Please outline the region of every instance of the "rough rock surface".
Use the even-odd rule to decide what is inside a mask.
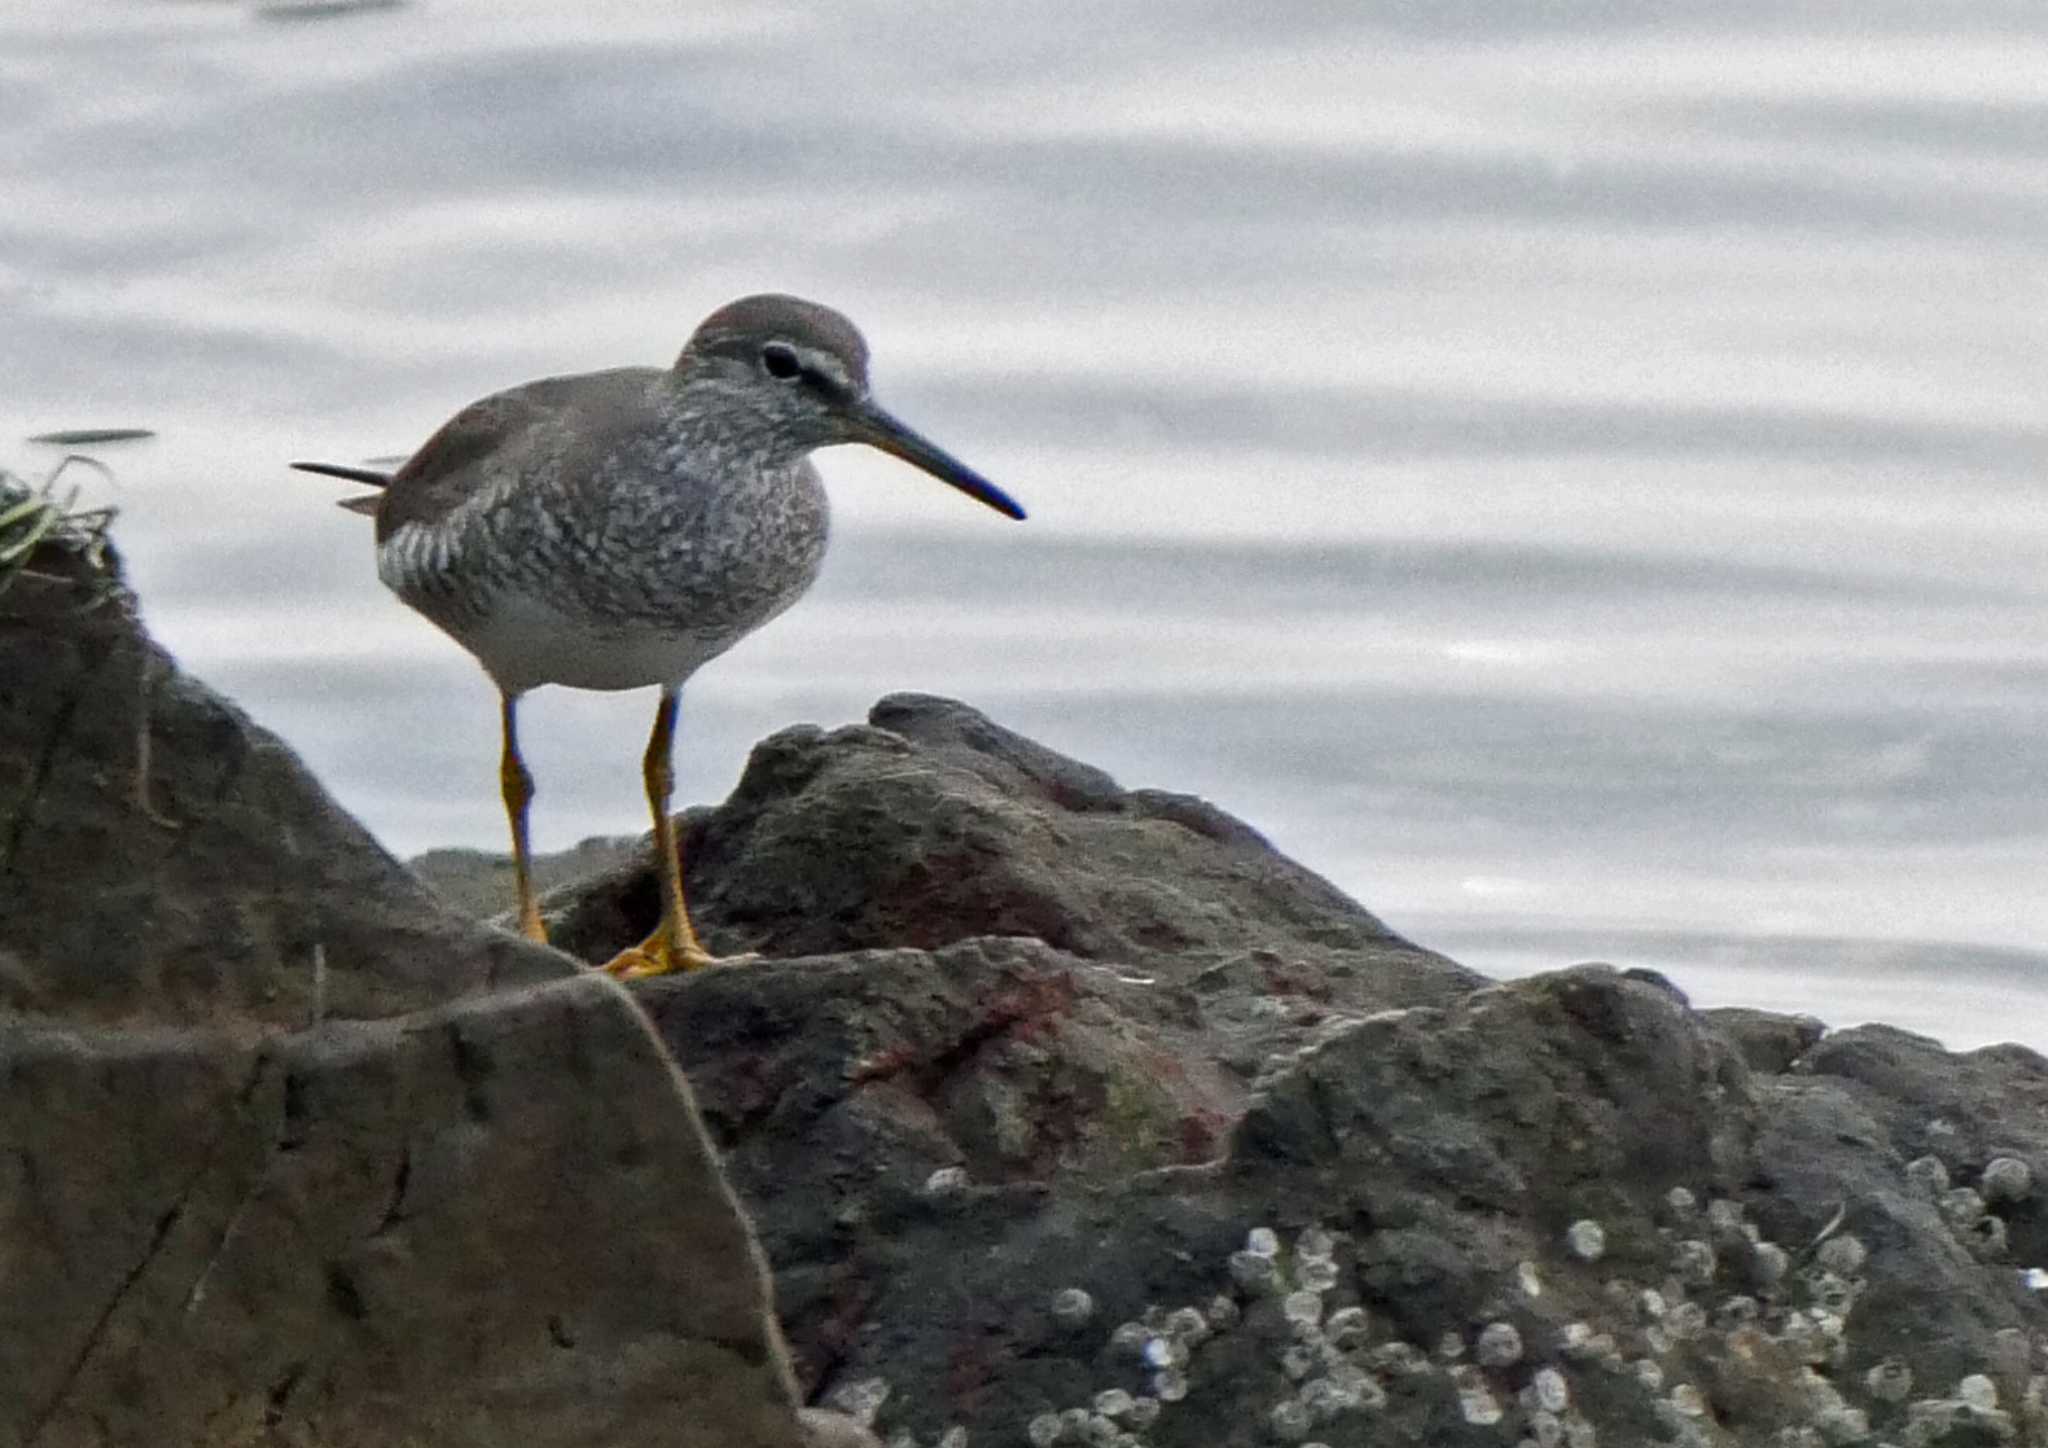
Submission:
[[[698,924],[717,950],[761,950],[766,960],[635,987],[690,1078],[775,1269],[779,1307],[806,1392],[873,1420],[892,1444],[1106,1443],[1211,1448],[1274,1443],[2048,1443],[2048,1313],[2022,1268],[2048,1266],[2048,1061],[2011,1046],[1958,1056],[1903,1033],[1745,1011],[1695,1012],[1662,977],[1592,965],[1498,986],[1412,945],[1210,806],[1115,784],[948,701],[898,695],[852,729],[793,728],[761,744],[730,801],[689,815],[686,853]],[[551,901],[562,941],[597,960],[652,926],[652,876],[636,859]]]
[[[801,1426],[758,1255],[671,1060],[626,992],[559,955],[453,916],[331,803],[281,744],[177,669],[148,641],[106,564],[57,537],[0,594],[0,1326],[0,1445],[678,1445],[781,1448],[819,1439]]]
[[[1253,972],[1283,954],[1325,965],[1342,999],[1384,1004],[1481,983],[1479,976],[1400,939],[1332,885],[1275,852],[1253,829],[1200,799],[1154,790],[1122,790],[1107,775],[997,726],[970,707],[929,696],[896,695],[879,702],[865,726],[790,728],[759,744],[732,796],[719,809],[693,811],[685,849],[691,902],[714,953],[752,951],[782,957],[865,949],[932,948],[976,936],[1028,937],[1073,957],[1182,969],[1239,963]],[[614,874],[565,892],[551,922],[563,948],[588,954],[651,923],[659,908],[652,875],[638,855]]]
[[[1590,965],[1498,986],[1412,944],[1208,804],[1118,785],[947,700],[893,696],[862,727],[788,730],[761,744],[731,800],[687,817],[688,872],[700,928],[714,948],[765,959],[631,988],[574,972],[567,958],[453,919],[331,809],[277,744],[161,661],[121,613],[76,614],[62,582],[0,597],[0,1215],[0,1443],[857,1444],[866,1422],[897,1448],[1250,1448],[1254,1445],[2048,1444],[2048,1215],[2048,1060],[2011,1046],[1957,1056],[1905,1033],[1741,1012],[1698,1013],[1659,976]],[[638,858],[550,898],[558,941],[596,960],[653,925],[654,880]],[[708,1156],[707,1129],[759,1231],[794,1368],[765,1317],[754,1246]]]

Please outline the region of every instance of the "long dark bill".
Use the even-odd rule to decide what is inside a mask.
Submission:
[[[1004,491],[879,407],[870,403],[861,407],[855,419],[858,440],[899,458],[1011,518],[1023,521],[1026,511]]]

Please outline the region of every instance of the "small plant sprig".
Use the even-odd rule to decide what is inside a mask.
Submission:
[[[107,530],[116,510],[110,507],[79,509],[80,487],[59,488],[66,471],[83,466],[111,480],[111,471],[95,459],[81,454],[66,454],[37,485],[0,468],[0,595],[20,577],[48,577],[28,567],[40,547],[46,543],[83,555],[96,573],[103,569]],[[97,593],[88,603],[90,607],[104,600],[112,590]]]

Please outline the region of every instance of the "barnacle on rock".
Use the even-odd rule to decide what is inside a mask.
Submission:
[[[1509,1366],[1521,1359],[1524,1348],[1522,1336],[1514,1324],[1503,1320],[1489,1323],[1481,1330],[1476,1341],[1474,1357],[1482,1367],[1497,1368]]]
[[[1096,1393],[1093,1403],[1094,1411],[1103,1416],[1115,1419],[1129,1415],[1134,1407],[1135,1401],[1131,1394],[1120,1388],[1113,1388]]]
[[[1913,1376],[1911,1368],[1903,1359],[1892,1357],[1881,1361],[1866,1372],[1864,1379],[1866,1388],[1872,1397],[1887,1403],[1903,1403],[1911,1395]]]
[[[1290,1323],[1315,1325],[1320,1322],[1322,1311],[1322,1298],[1316,1291],[1303,1289],[1288,1293],[1282,1300],[1281,1308],[1283,1315]]]
[[[2008,1247],[2008,1231],[2004,1219],[1994,1214],[1987,1213],[1970,1224],[1962,1233],[1964,1244],[1980,1260],[1993,1261],[2001,1259],[2006,1255]]]
[[[1735,1294],[1723,1299],[1715,1311],[1715,1324],[1725,1330],[1756,1322],[1760,1313],[1760,1306],[1755,1298],[1746,1294]]]
[[[1370,1319],[1364,1308],[1350,1305],[1332,1312],[1324,1325],[1326,1340],[1334,1347],[1343,1351],[1363,1346],[1370,1334]]]
[[[1339,1279],[1338,1269],[1334,1260],[1326,1257],[1298,1257],[1295,1266],[1295,1278],[1300,1287],[1317,1292],[1329,1291],[1336,1286]]]
[[[1067,1328],[1082,1326],[1093,1316],[1095,1305],[1092,1297],[1086,1290],[1076,1287],[1068,1287],[1056,1292],[1050,1302],[1050,1311],[1055,1320]]]
[[[1190,1306],[1176,1309],[1166,1314],[1160,1325],[1162,1335],[1176,1339],[1192,1347],[1207,1339],[1214,1332],[1209,1316],[1201,1310]]]
[[[1686,1341],[1701,1335],[1707,1328],[1707,1311],[1700,1303],[1685,1301],[1674,1306],[1666,1317],[1664,1327],[1675,1341]]]
[[[1311,1416],[1306,1408],[1296,1400],[1290,1399],[1275,1406],[1270,1412],[1268,1421],[1274,1435],[1283,1441],[1294,1442],[1305,1438],[1312,1424]]]
[[[1682,1382],[1672,1387],[1668,1398],[1674,1409],[1687,1418],[1698,1418],[1704,1416],[1706,1409],[1705,1400],[1699,1389],[1689,1382]]]
[[[884,1378],[871,1377],[841,1384],[826,1396],[825,1405],[867,1427],[872,1426],[877,1414],[890,1395],[892,1387]]]
[[[1785,1249],[1770,1241],[1760,1241],[1755,1246],[1751,1261],[1752,1271],[1758,1285],[1764,1287],[1774,1286],[1784,1278],[1790,1267],[1790,1258]]]
[[[1460,1390],[1458,1397],[1461,1415],[1467,1423],[1483,1426],[1499,1423],[1504,1415],[1504,1410],[1490,1391],[1483,1387]]]
[[[1740,1203],[1730,1198],[1721,1197],[1710,1200],[1707,1205],[1706,1214],[1708,1229],[1714,1239],[1730,1243],[1745,1238],[1745,1213]]]
[[[1967,1229],[1983,1216],[1985,1209],[1984,1197],[1974,1189],[1966,1186],[1950,1188],[1938,1200],[1938,1205],[1944,1217],[1953,1226],[1959,1229]]]
[[[1606,1251],[1606,1233],[1601,1223],[1592,1219],[1581,1219],[1572,1223],[1566,1232],[1566,1245],[1572,1255],[1583,1261],[1590,1262],[1598,1261]]]
[[[1239,1288],[1249,1293],[1261,1293],[1273,1290],[1279,1284],[1279,1271],[1275,1255],[1247,1250],[1236,1251],[1227,1259],[1230,1276]]]
[[[2030,1194],[2032,1186],[2032,1170],[2024,1160],[2010,1156],[1998,1156],[1987,1162],[1980,1179],[1980,1191],[1987,1202],[2019,1202]]]
[[[1908,1181],[1931,1198],[1938,1198],[1950,1188],[1951,1181],[1947,1166],[1938,1158],[1931,1155],[1923,1155],[1908,1162],[1905,1171]]]
[[[1998,1407],[1998,1392],[1995,1384],[1989,1376],[1982,1374],[1972,1374],[1964,1377],[1958,1382],[1955,1397],[1977,1413],[1989,1413]]]
[[[1816,1252],[1816,1262],[1821,1268],[1844,1277],[1852,1276],[1861,1270],[1868,1257],[1867,1249],[1859,1237],[1850,1233],[1840,1233],[1822,1242]]]
[[[1716,1252],[1705,1240],[1687,1239],[1678,1243],[1673,1255],[1673,1268],[1681,1281],[1689,1285],[1703,1285],[1713,1281],[1717,1265]]]
[[[1145,1365],[1156,1370],[1174,1369],[1183,1366],[1188,1359],[1188,1349],[1186,1344],[1175,1338],[1163,1335],[1156,1335],[1147,1339],[1140,1353],[1141,1358]]]
[[[1538,1370],[1532,1377],[1530,1385],[1535,1403],[1540,1410],[1555,1414],[1562,1414],[1570,1404],[1570,1392],[1569,1383],[1562,1372],[1553,1367],[1545,1367]]]

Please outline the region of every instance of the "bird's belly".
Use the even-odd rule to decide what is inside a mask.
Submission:
[[[572,531],[543,507],[550,498],[527,498],[524,511],[484,511],[434,526],[406,523],[378,545],[379,575],[400,598],[464,645],[505,690],[515,692],[549,683],[603,691],[676,683],[791,606],[816,577],[827,533],[822,492],[811,478],[783,511],[755,509],[677,518],[628,506],[646,499],[612,498],[595,525]]]
[[[592,690],[619,690],[681,682],[744,635],[740,632],[658,628],[644,623],[624,625],[598,623],[528,597],[510,595],[496,600],[483,616],[447,629],[478,660],[502,688],[515,693],[547,683]]]

